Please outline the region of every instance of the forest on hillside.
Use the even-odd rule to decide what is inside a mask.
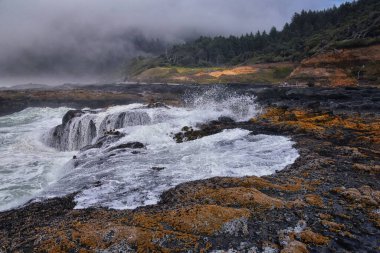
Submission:
[[[159,57],[153,58],[146,58],[140,57],[133,60],[130,71],[136,73],[144,69],[160,66],[178,66],[201,67],[233,65],[244,63],[259,63],[268,62],[299,61],[306,57],[329,49],[340,48],[348,48],[371,45],[380,42],[380,0],[359,0],[345,3],[340,6],[318,11],[303,11],[293,15],[290,23],[286,23],[281,31],[273,27],[268,31],[246,34],[239,37],[235,36],[199,37],[198,39],[174,46]]]

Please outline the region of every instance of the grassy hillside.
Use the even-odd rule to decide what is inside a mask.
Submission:
[[[254,34],[247,34],[240,37],[201,37],[196,40],[172,47],[166,54],[153,58],[136,58],[129,67],[127,75],[131,78],[137,80],[172,81],[199,82],[203,83],[214,82],[246,82],[260,81],[272,83],[286,79],[277,77],[279,73],[291,73],[292,65],[283,70],[281,65],[268,68],[265,64],[287,62],[298,63],[307,57],[338,49],[349,49],[374,45],[380,43],[380,0],[359,0],[336,7],[321,11],[304,11],[294,14],[291,22],[284,25],[280,32],[273,28],[268,32],[258,32]],[[264,62],[263,69],[254,73],[247,73],[240,75],[222,75],[216,78],[205,74],[201,79],[202,73],[208,73],[214,68],[227,69],[231,70],[236,66],[251,66],[258,69]],[[183,69],[187,70],[188,74],[182,75]]]
[[[227,67],[186,67],[176,66],[156,67],[145,70],[140,73],[133,76],[133,80],[141,82],[179,83],[195,83],[202,84],[225,83],[280,83],[290,74],[295,67],[295,64],[283,62],[285,63],[261,64],[247,66]]]

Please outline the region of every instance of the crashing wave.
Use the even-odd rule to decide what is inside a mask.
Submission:
[[[78,150],[86,146],[93,144],[98,139],[102,137],[107,133],[115,129],[119,129],[131,126],[147,125],[151,123],[151,119],[148,113],[142,110],[135,109],[129,111],[117,112],[108,114],[94,111],[71,110],[63,117],[62,124],[52,129],[45,138],[46,144],[61,151],[67,151]]]

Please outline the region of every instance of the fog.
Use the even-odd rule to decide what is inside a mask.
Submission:
[[[338,5],[343,1],[322,0],[318,1],[312,0],[66,0],[62,1],[44,0],[0,0],[0,86],[19,83],[36,82],[55,83],[66,82],[92,82],[115,78],[121,75],[123,65],[132,57],[140,55],[154,55],[165,49],[141,42],[159,39],[161,44],[168,47],[174,43],[180,43],[200,35],[238,35],[259,30],[267,30],[274,25],[280,30],[285,22],[289,21],[294,13],[306,9],[322,9]]]

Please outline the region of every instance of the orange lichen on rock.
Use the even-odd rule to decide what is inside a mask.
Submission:
[[[234,187],[232,188],[221,188],[217,189],[209,188],[205,188],[200,191],[195,192],[191,194],[186,195],[186,198],[198,201],[206,200],[219,205],[226,206],[236,206],[236,205],[248,207],[255,207],[267,209],[278,208],[284,208],[284,201],[277,198],[274,198],[267,195],[254,188]]]
[[[295,240],[290,242],[281,250],[281,253],[307,253],[309,252],[306,245],[303,243]]]
[[[309,194],[305,196],[305,199],[307,203],[313,206],[320,207],[320,208],[324,207],[324,205],[323,201],[321,197],[315,194]]]
[[[323,213],[319,213],[318,215],[320,219],[324,220],[328,220],[332,219],[332,216],[329,214]]]
[[[166,211],[154,214],[148,213],[136,213],[132,219],[132,223],[136,226],[147,228],[154,230],[162,230],[166,226],[170,226],[173,230],[187,233],[211,235],[219,232],[225,224],[234,220],[250,217],[250,211],[247,209],[239,209],[224,207],[213,205],[197,205],[192,207]]]
[[[258,122],[263,119],[269,121],[273,124],[283,129],[289,128],[304,132],[311,133],[319,137],[331,137],[339,139],[343,138],[343,134],[342,130],[350,130],[354,136],[356,141],[364,141],[377,144],[380,144],[380,119],[376,117],[368,121],[361,117],[343,117],[329,113],[323,112],[314,112],[296,109],[290,110],[279,108],[268,108],[265,113],[254,119],[251,120],[254,122]]]
[[[197,243],[198,237],[192,235],[164,230],[153,230],[140,227],[130,226],[126,226],[111,222],[105,224],[101,221],[97,222],[93,221],[94,222],[72,224],[71,227],[48,228],[44,228],[43,232],[47,234],[42,237],[37,249],[45,250],[51,252],[67,252],[75,249],[79,249],[83,252],[92,252],[95,250],[123,251],[130,249],[137,248],[139,252],[153,251],[166,252],[178,252],[185,248],[195,250],[200,250],[205,247],[200,247]],[[162,245],[165,243],[170,243],[178,245],[178,249],[167,249]]]
[[[337,233],[343,231],[341,230],[345,228],[346,227],[342,224],[340,224],[335,222],[324,220],[321,221],[321,222],[323,226],[324,226],[330,230],[331,232],[335,232]]]
[[[362,171],[364,172],[376,174],[380,173],[380,165],[375,165],[359,164],[354,164],[353,167],[353,169],[360,171]]]
[[[380,228],[380,209],[375,209],[377,210],[372,210],[369,214],[369,216],[372,222],[379,228]]]
[[[307,244],[323,245],[327,244],[330,240],[329,238],[322,235],[314,232],[310,230],[304,230],[306,231],[302,231],[300,234],[301,241]]]
[[[292,192],[299,191],[302,189],[303,185],[303,180],[299,178],[289,178],[288,182],[292,182],[291,183],[283,184],[278,183],[280,184],[273,183],[263,178],[252,176],[251,177],[237,178],[224,178],[220,179],[220,182],[223,183],[228,184],[232,184],[238,187],[255,188],[259,190],[269,189],[283,191],[287,191]]]
[[[380,204],[380,191],[375,190],[373,189],[369,186],[363,186],[358,189],[354,188],[344,189],[339,190],[340,195],[351,202],[355,203],[355,206],[360,207],[378,207]]]

